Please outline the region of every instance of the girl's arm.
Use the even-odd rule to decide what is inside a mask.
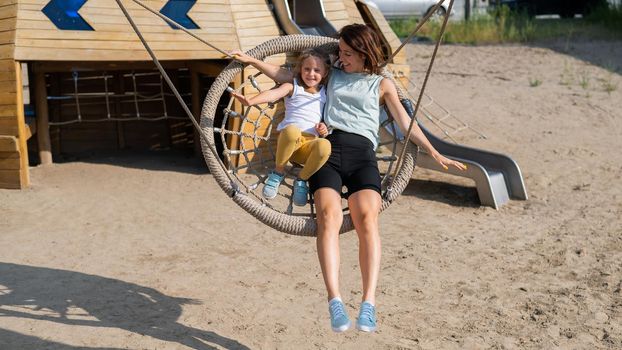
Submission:
[[[235,92],[230,93],[245,106],[251,106],[264,103],[274,102],[286,96],[291,94],[293,90],[293,85],[289,83],[285,83],[273,89],[268,90],[260,93],[250,98]]]
[[[383,99],[393,117],[405,135],[408,130],[411,119],[410,117],[400,102],[395,85],[391,80],[385,78],[381,81],[380,88],[381,99]],[[453,166],[461,170],[465,170],[466,166],[460,162],[449,159],[439,153],[432,145],[426,137],[416,122],[413,125],[409,139],[416,144],[421,147],[441,165],[446,169],[449,166]]]
[[[239,50],[234,50],[228,53],[233,56],[238,61],[245,64],[249,64],[256,68],[270,78],[275,81],[279,83],[293,83],[293,74],[291,71],[281,68],[280,66],[264,62],[264,61],[256,59],[245,54]]]

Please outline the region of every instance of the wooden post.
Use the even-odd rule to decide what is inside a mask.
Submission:
[[[16,100],[18,135],[20,159],[20,188],[25,188],[30,185],[29,168],[28,169],[29,163],[27,147],[27,137],[24,108],[23,99],[23,91],[22,70],[21,63],[17,61],[14,61],[16,82],[15,88],[16,92]]]
[[[45,73],[39,71],[35,73],[36,115],[37,133],[37,137],[39,152],[39,156],[41,165],[49,165],[53,163],[53,159],[51,149],[51,145],[49,125],[49,115],[47,97],[47,93],[45,77]]]
[[[469,0],[465,0],[464,4],[465,8],[465,19],[466,21],[470,20],[471,14],[471,1]]]

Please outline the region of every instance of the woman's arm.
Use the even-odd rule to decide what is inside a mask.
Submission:
[[[291,71],[284,69],[279,66],[262,61],[249,56],[239,50],[234,50],[228,53],[238,61],[245,64],[249,64],[256,68],[270,78],[275,81],[279,83],[293,83],[293,74]]]
[[[411,119],[401,103],[394,83],[390,80],[385,78],[381,81],[380,90],[381,100],[383,100],[395,120],[404,134],[407,134]],[[416,122],[413,125],[409,139],[416,144],[421,147],[441,165],[446,169],[449,166],[453,166],[461,170],[465,170],[466,166],[460,162],[446,158],[435,149],[426,137]]]
[[[293,85],[289,83],[285,83],[275,88],[262,92],[250,98],[235,92],[230,93],[245,106],[251,106],[264,103],[274,102],[288,95],[290,95],[293,90]]]

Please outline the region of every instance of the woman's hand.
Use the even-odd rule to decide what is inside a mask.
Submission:
[[[320,137],[326,137],[328,134],[328,129],[325,123],[317,123],[315,127],[316,132],[318,133]]]
[[[466,165],[462,163],[448,158],[444,156],[437,152],[437,153],[433,155],[433,157],[437,163],[438,163],[446,170],[448,170],[448,167],[451,166],[463,171],[467,169]]]

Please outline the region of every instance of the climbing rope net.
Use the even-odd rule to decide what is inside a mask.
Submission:
[[[423,93],[418,117],[423,117],[425,121],[429,122],[441,134],[441,138],[446,139],[456,144],[459,142],[454,138],[461,133],[468,131],[475,134],[480,138],[487,139],[487,136],[477,129],[452,113],[452,112],[440,104],[436,99],[424,92]],[[393,75],[402,81],[405,80],[408,82],[404,88],[404,90],[409,99],[415,100],[414,95],[420,94],[420,86],[409,76],[400,71],[392,71]]]
[[[60,126],[84,122],[139,121],[182,120],[187,120],[187,116],[179,116],[169,115],[166,98],[174,95],[165,91],[164,80],[160,72],[138,72],[134,71],[117,76],[105,72],[100,75],[82,75],[77,71],[73,71],[70,79],[73,91],[64,94],[47,96],[47,100],[63,102],[63,106],[75,108],[75,118],[48,122],[52,126]],[[83,110],[86,106],[95,105],[100,106],[105,105],[105,118],[85,117]],[[130,79],[132,87],[131,91],[115,92],[110,82],[117,83],[116,79]],[[100,86],[94,91],[82,91],[81,86],[86,83],[94,83]],[[127,108],[116,106],[133,104],[132,112],[123,112]],[[140,105],[149,104],[149,111],[141,111]],[[155,103],[159,103],[161,107],[157,112],[153,112]]]

